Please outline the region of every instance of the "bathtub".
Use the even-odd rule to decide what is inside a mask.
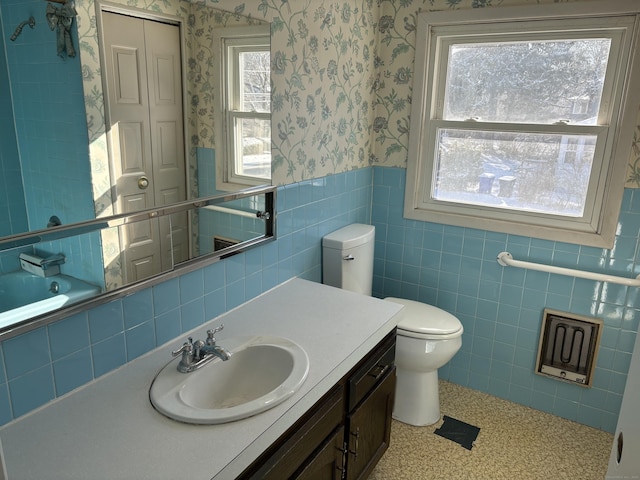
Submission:
[[[101,289],[76,278],[61,274],[43,278],[21,270],[0,275],[0,328],[8,326],[99,294]]]

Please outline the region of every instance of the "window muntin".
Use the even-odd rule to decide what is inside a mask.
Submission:
[[[458,23],[455,17],[466,13],[461,11],[419,14],[415,81],[405,207],[405,217],[598,246],[610,245],[615,233],[612,215],[617,216],[624,183],[626,145],[619,138],[631,139],[638,95],[633,96],[627,67],[633,57],[632,41],[636,11],[626,16],[612,16],[613,9],[598,16],[595,9],[582,17],[575,9],[555,5],[549,9],[551,20],[528,7],[490,10],[481,20],[468,16]],[[527,70],[523,80],[518,80],[512,71],[530,49],[540,53],[550,49],[560,50],[563,61],[556,70],[570,72],[568,79],[550,92],[534,84],[557,73],[548,66],[539,69],[539,76]],[[513,58],[503,57],[497,61],[460,61],[465,56],[490,52],[507,46]],[[496,90],[486,88],[487,78],[500,78],[508,77]],[[537,167],[540,184],[537,194],[530,181]],[[571,66],[585,71],[584,63],[575,61],[589,58],[587,74],[575,73]],[[572,79],[589,77],[585,85],[577,85]],[[492,12],[506,12],[492,24]],[[466,76],[468,92],[458,77],[461,73]],[[517,8],[529,21],[517,21]],[[459,196],[450,188],[457,178]],[[619,130],[623,114],[626,118],[623,134]],[[624,105],[632,96],[635,100],[630,109]],[[548,180],[549,172],[558,172],[557,178]],[[451,73],[450,65],[459,70],[457,75]],[[510,158],[512,152],[520,153],[522,157]],[[549,194],[549,185],[559,186]],[[499,101],[486,102],[488,95]],[[588,178],[583,173],[590,167]]]

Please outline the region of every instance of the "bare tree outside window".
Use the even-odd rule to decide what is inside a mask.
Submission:
[[[259,114],[270,113],[271,105],[270,52],[263,50],[244,50],[238,54],[239,76],[239,101],[238,110],[246,114],[236,117],[235,126],[238,141],[242,143],[238,150],[240,154],[236,160],[236,173],[243,176],[260,178],[267,180],[271,178],[271,120],[258,115],[253,116],[250,114],[261,113]]]
[[[486,122],[511,122],[548,124],[563,120],[575,123],[595,125],[597,119],[611,43],[610,39],[509,42],[486,44],[458,44],[450,46],[447,79],[444,120],[463,120],[474,117]],[[576,102],[586,103],[582,111],[574,112]]]
[[[524,125],[597,125],[599,111],[611,41],[607,39],[568,40],[456,44],[449,47],[443,120],[475,122],[484,125],[494,123],[516,123]],[[517,132],[479,129],[440,128],[437,135],[436,178],[432,190],[432,198],[502,208],[579,217],[583,214],[595,151],[596,137],[588,134],[540,133],[522,128]]]
[[[556,3],[541,8],[525,6],[496,9],[456,9],[418,12],[416,26],[416,54],[404,210],[404,218],[611,249],[617,230],[615,219],[620,209],[624,188],[624,180],[636,124],[637,106],[640,101],[639,34],[638,10],[630,7],[632,0]]]

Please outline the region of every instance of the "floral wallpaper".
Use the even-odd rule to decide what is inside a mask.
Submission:
[[[236,9],[233,13],[214,8],[202,1],[190,4],[182,1],[180,6],[187,18],[186,24],[187,76],[188,120],[188,130],[191,137],[187,139],[190,147],[190,167],[192,171],[189,177],[192,181],[191,190],[192,196],[198,196],[197,175],[195,171],[197,164],[195,157],[197,147],[215,149],[215,106],[217,102],[213,77],[214,67],[218,53],[212,43],[213,31],[217,28],[258,25],[268,23],[263,20],[253,18],[242,15],[242,9]]]
[[[273,162],[273,178],[278,183],[289,183],[366,166],[371,148],[370,126],[374,117],[370,97],[375,72],[376,42],[374,9],[371,0],[344,2],[310,2],[302,9],[293,12],[287,3],[276,0],[261,3],[261,8],[277,16],[272,19],[273,43],[272,74],[274,78],[272,94]],[[277,40],[286,34],[286,43]]]
[[[378,4],[372,0],[352,0],[330,1],[306,0],[256,0],[241,3],[244,14],[270,21],[272,34],[272,182],[278,185],[287,184],[369,166],[373,144],[371,125],[374,119],[374,108],[371,95],[376,75]],[[218,7],[233,11],[240,2],[219,0]]]
[[[415,34],[416,15],[419,11],[497,7],[511,5],[554,3],[554,0],[359,0],[322,1],[302,0],[257,0],[241,1],[220,0],[218,5],[227,11],[240,6],[245,13],[264,18],[272,23],[273,101],[272,123],[274,148],[273,180],[275,184],[284,184],[371,165],[406,168],[416,39]],[[627,178],[627,187],[640,187],[640,112]]]
[[[203,7],[212,6],[231,13],[219,22],[235,21],[235,14],[272,23],[272,78],[273,184],[282,185],[373,165],[406,168],[415,52],[415,22],[418,11],[472,8],[493,8],[509,5],[554,3],[549,0],[200,0],[191,5],[181,0],[118,0],[125,5],[184,16],[196,39],[189,47],[189,75],[198,85],[189,94],[191,105],[189,124],[197,127],[191,143],[215,148],[212,118],[208,107],[213,101],[210,80],[211,64],[195,62],[210,47],[210,16]],[[93,0],[78,0],[80,46],[92,144],[92,159],[101,158],[106,148],[103,137],[104,124]],[[627,187],[640,187],[640,125],[636,132],[627,178]],[[99,161],[93,161],[94,172],[104,172],[107,167]],[[95,197],[108,199],[107,189],[99,188],[103,194]],[[108,210],[110,202],[105,202],[101,210]]]
[[[129,8],[171,15],[183,19],[185,27],[185,34],[187,73],[187,118],[189,150],[188,166],[190,173],[189,193],[191,198],[198,196],[196,151],[198,147],[215,149],[214,126],[214,93],[211,79],[214,59],[212,49],[212,29],[220,27],[257,24],[265,21],[244,17],[240,8],[236,8],[231,13],[210,7],[216,2],[197,1],[192,3],[180,0],[115,0]],[[90,157],[96,216],[105,216],[113,214],[105,122],[104,95],[102,84],[95,4],[93,0],[76,0],[79,48],[81,53],[82,71],[90,146]],[[120,262],[119,238],[117,228],[101,231],[106,285],[108,290],[122,285],[122,266]],[[197,240],[197,220],[194,215],[193,237]]]
[[[188,103],[190,193],[197,196],[197,147],[215,149],[213,106],[215,102],[212,78],[213,63],[211,33],[216,26],[266,21],[271,23],[272,39],[272,182],[278,186],[374,165],[406,168],[416,39],[415,34],[416,15],[421,10],[442,10],[458,8],[493,8],[506,5],[551,3],[552,0],[227,0],[116,0],[127,7],[169,14],[183,18],[187,27]],[[82,62],[96,216],[113,214],[107,152],[103,97],[94,0],[76,0],[79,48]],[[107,288],[119,286],[122,280],[118,232],[113,228],[101,234]],[[640,122],[639,118],[627,175],[627,187],[640,187]],[[197,219],[192,227],[197,238]],[[228,14],[208,8],[217,7]]]
[[[629,188],[640,188],[640,114],[639,114],[635,132],[634,133],[631,156],[629,164],[627,181],[626,186]]]
[[[407,160],[410,115],[416,39],[415,34],[416,16],[419,11],[430,11],[522,5],[537,5],[553,3],[567,0],[377,0],[381,6],[380,16],[377,26],[379,37],[379,57],[376,62],[378,68],[374,91],[375,119],[372,127],[375,140],[375,144],[371,157],[371,162],[378,165],[405,168]],[[636,129],[626,182],[628,188],[640,188],[640,109],[639,109]]]

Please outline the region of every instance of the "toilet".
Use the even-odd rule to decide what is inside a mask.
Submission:
[[[461,348],[463,327],[456,317],[434,306],[412,300],[388,297],[384,300],[404,305],[404,315],[397,327],[396,362],[397,379],[395,401],[392,417],[402,422],[416,426],[432,425],[440,420],[438,381],[438,369],[446,364]],[[369,295],[372,291],[375,226],[354,223],[323,237],[323,283],[329,285]]]

